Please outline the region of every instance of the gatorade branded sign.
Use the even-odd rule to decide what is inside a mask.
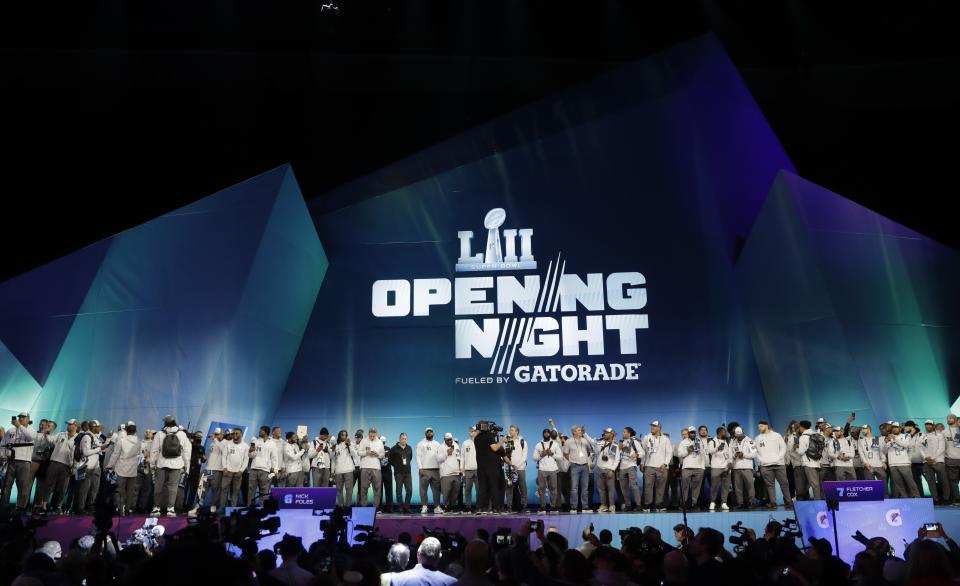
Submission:
[[[637,380],[640,367],[637,340],[650,328],[646,276],[629,266],[623,272],[589,272],[589,267],[569,266],[559,250],[545,264],[534,256],[534,228],[503,228],[508,215],[503,208],[494,208],[484,216],[485,242],[482,252],[474,252],[476,237],[472,230],[458,230],[459,255],[455,265],[456,278],[382,279],[371,283],[371,310],[374,317],[388,321],[394,318],[429,317],[433,308],[453,304],[454,334],[451,351],[456,360],[475,365],[471,359],[484,358],[488,364],[484,371],[465,371],[457,367],[454,384],[593,382]]]

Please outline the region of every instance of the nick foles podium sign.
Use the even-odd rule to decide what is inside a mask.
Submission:
[[[302,488],[290,487],[273,487],[271,491],[271,497],[277,501],[279,509],[333,509],[336,505],[336,487],[306,487]]]

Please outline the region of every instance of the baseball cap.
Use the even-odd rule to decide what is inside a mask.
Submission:
[[[696,428],[695,427],[691,425],[692,426],[688,426],[687,429],[688,432],[695,432],[696,430]]]
[[[134,426],[136,425],[134,421],[127,421],[125,425],[128,426]]]
[[[834,426],[831,428],[835,431],[842,430],[843,428],[839,426]]]
[[[742,427],[736,427],[734,431],[734,434],[737,435],[743,435],[744,432],[743,431]]]
[[[935,425],[935,423],[932,419],[928,419],[924,422],[926,426],[926,424]]]
[[[424,431],[425,432],[429,431],[433,431],[433,428],[431,427],[426,427]]]
[[[890,424],[893,427],[901,427],[901,426],[900,422],[895,421]]]
[[[29,417],[29,414],[26,412],[20,412],[18,416],[19,418]]]
[[[870,427],[869,424],[863,424],[863,425],[859,427],[861,427],[861,429],[865,429]]]
[[[659,420],[655,420],[651,422],[650,425],[653,426],[661,427],[661,424]]]
[[[38,551],[45,554],[53,560],[58,561],[62,555],[62,548],[58,541],[46,541]]]
[[[68,425],[77,423],[77,420],[73,418],[69,419],[66,422]]]
[[[91,426],[100,426],[100,422],[97,420],[94,419],[89,422],[90,427]]]
[[[219,427],[218,427],[214,429],[213,433],[216,434],[222,434],[222,429]]]
[[[606,427],[603,431],[604,434],[609,433],[615,433],[614,429],[610,427]]]
[[[477,429],[475,425],[472,426],[471,425],[468,431],[476,431]]]
[[[446,432],[444,435],[444,439],[453,439],[453,434],[449,432]]]
[[[817,419],[817,423],[825,423],[825,419],[821,417]]]

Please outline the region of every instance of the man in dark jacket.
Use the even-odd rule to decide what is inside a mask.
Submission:
[[[401,433],[398,441],[390,450],[388,454],[389,463],[393,470],[396,492],[396,503],[402,514],[409,514],[412,488],[411,463],[413,455],[411,446],[407,442],[407,433]],[[405,489],[405,496],[402,495]]]

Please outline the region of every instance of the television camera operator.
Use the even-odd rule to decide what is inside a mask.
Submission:
[[[484,512],[503,512],[504,495],[502,482],[503,478],[502,463],[510,464],[510,459],[506,452],[506,438],[499,435],[504,429],[494,422],[484,420],[477,423],[477,435],[473,438],[477,456],[477,465],[478,497],[477,514]]]

